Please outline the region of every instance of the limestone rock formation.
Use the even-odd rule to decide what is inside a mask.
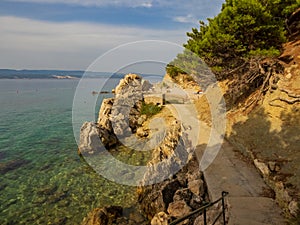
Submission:
[[[144,80],[139,76],[135,74],[127,74],[120,82],[115,91],[115,98],[104,99],[100,109],[97,124],[90,122],[86,122],[81,126],[80,137],[79,152],[82,154],[93,154],[102,150],[105,148],[110,149],[116,145],[125,138],[136,132],[138,127],[140,127],[145,119],[140,117],[140,113],[143,97],[143,92],[148,91],[152,86],[149,82]],[[145,132],[142,136],[146,136]]]
[[[118,143],[118,140],[113,131],[112,126],[110,119],[110,116],[114,101],[114,99],[113,98],[109,98],[103,100],[99,113],[98,119],[99,135],[101,140],[105,147],[109,149]]]
[[[152,86],[149,82],[144,80],[139,76],[135,74],[128,74],[120,81],[118,85],[115,89],[115,98],[111,99],[107,99],[103,101],[99,114],[98,121],[98,125],[100,129],[100,134],[101,140],[105,146],[109,148],[117,144],[119,139],[121,140],[131,135],[136,132],[137,128],[142,125],[140,117],[140,112],[142,104],[143,98],[143,92],[148,91]]]
[[[93,154],[102,150],[103,150],[103,145],[100,140],[99,135],[99,129],[94,122],[85,122],[82,126],[80,132],[80,143],[78,147],[80,154]]]

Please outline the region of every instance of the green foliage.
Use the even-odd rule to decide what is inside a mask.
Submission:
[[[196,36],[202,36],[202,38],[196,40],[192,38],[188,42],[185,47],[200,55],[207,59],[210,59],[216,57],[228,58],[232,57],[243,56],[249,52],[258,49],[264,49],[273,47],[277,49],[280,48],[282,42],[285,41],[283,22],[281,21],[274,20],[273,15],[269,13],[265,6],[257,0],[227,0],[220,14],[213,19],[209,20],[209,26],[204,28],[200,28],[200,33],[203,29],[205,33]],[[193,33],[188,35],[192,37]]]
[[[170,76],[172,78],[176,77],[178,74],[186,74],[186,72],[185,72],[174,65],[170,64],[169,63],[166,67],[166,70],[167,72]]]
[[[261,0],[262,4],[266,6],[266,8],[273,16],[273,17],[278,19],[287,18],[298,8],[300,7],[300,0]]]
[[[270,58],[277,57],[280,55],[280,51],[279,50],[274,48],[274,47],[269,48],[271,49],[261,49],[259,48],[255,50],[251,50],[249,53],[249,57],[266,57]]]
[[[141,111],[141,115],[147,115],[145,116],[150,117],[154,115],[155,115],[161,111],[161,107],[156,105],[152,103],[147,104],[143,102],[142,104]]]
[[[199,29],[194,28],[186,35],[190,38],[184,46],[184,47],[197,55],[207,63],[210,68],[216,68],[212,71],[221,74],[231,70],[241,65],[247,58],[252,57],[261,58],[279,56],[282,44],[286,41],[286,20],[293,11],[300,6],[300,0],[226,0],[222,7],[221,12],[214,18],[208,20],[208,25],[201,21]],[[183,71],[189,74],[193,70],[197,69],[193,61],[184,60],[186,52],[178,55],[176,59],[170,64],[177,65],[166,67],[171,76],[176,76],[176,74]],[[179,63],[180,60],[185,62]]]

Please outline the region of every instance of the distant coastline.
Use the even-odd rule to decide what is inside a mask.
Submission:
[[[24,70],[4,69],[0,69],[0,79],[79,79],[83,77],[83,75],[87,78],[110,78],[108,77],[117,78],[123,78],[125,74],[119,73],[114,73],[112,76],[112,73],[108,72],[94,72],[90,71],[70,70],[71,71],[65,70]],[[157,76],[159,75],[153,74],[142,74],[142,76]]]

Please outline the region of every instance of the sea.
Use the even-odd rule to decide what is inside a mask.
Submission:
[[[78,153],[77,142],[80,126],[80,120],[74,130],[74,121],[72,122],[74,96],[78,89],[79,79],[67,79],[63,80],[51,79],[0,79],[0,207],[0,225],[23,224],[29,225],[40,224],[62,224],[73,225],[80,224],[85,216],[94,208],[112,205],[117,205],[127,208],[135,207],[137,199],[135,187],[120,185],[104,178],[97,174]],[[111,94],[98,94],[92,93],[95,86],[95,80],[89,79],[86,84],[93,84],[87,95],[88,100],[96,101],[95,114],[95,121],[103,98],[111,97]],[[111,91],[120,80],[113,78],[109,83],[104,79],[97,79],[103,86],[101,90]],[[159,81],[159,78],[153,78],[151,82]]]

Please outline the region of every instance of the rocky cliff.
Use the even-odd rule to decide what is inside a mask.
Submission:
[[[143,93],[149,90],[152,86],[149,82],[144,80],[139,76],[135,74],[127,74],[119,83],[115,90],[115,98],[104,99],[100,109],[97,123],[89,122],[84,123],[81,128],[80,137],[79,152],[82,154],[93,154],[102,150],[105,148],[110,149],[123,141],[123,139],[135,133],[137,129],[141,124],[139,122],[141,104],[143,100]]]
[[[171,115],[169,111],[163,111],[150,119],[140,115],[141,105],[143,101],[143,93],[151,88],[150,84],[134,74],[128,74],[115,89],[115,97],[110,99],[105,99],[102,104],[97,123],[88,122],[84,123],[81,129],[81,136],[79,148],[81,154],[94,154],[105,149],[109,149],[116,145],[121,144],[131,136],[134,135],[140,139],[149,140],[154,140],[149,146],[153,148],[151,157],[147,164],[147,169],[144,175],[144,178],[138,189],[138,203],[137,210],[128,217],[123,215],[122,208],[113,206],[95,209],[89,213],[82,223],[83,225],[118,224],[149,224],[151,220],[152,225],[166,224],[170,221],[185,215],[197,208],[207,199],[206,188],[203,176],[199,169],[199,164],[193,152],[194,150],[188,137],[180,121]],[[187,220],[185,224],[194,224],[196,216]],[[168,122],[164,125],[160,121],[162,118]],[[163,130],[161,126],[165,126]]]

